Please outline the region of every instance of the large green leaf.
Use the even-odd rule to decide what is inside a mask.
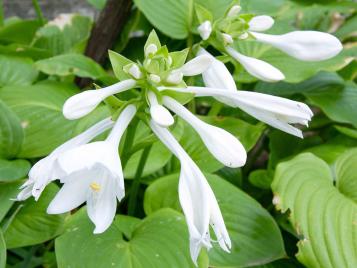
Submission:
[[[31,167],[31,165],[28,161],[20,159],[11,161],[3,159],[0,159],[0,182],[4,182],[17,180],[25,177]]]
[[[0,87],[11,85],[28,85],[33,83],[36,79],[38,75],[37,71],[34,67],[33,61],[31,59],[0,55],[0,64],[1,68],[0,77]]]
[[[49,50],[53,55],[56,55],[68,52],[78,52],[83,51],[86,42],[89,36],[92,24],[90,18],[74,14],[71,14],[71,18],[69,15],[61,15],[51,22],[42,27],[37,31],[36,36],[33,42],[33,46],[35,47]]]
[[[355,46],[348,49],[344,49],[339,55],[329,60],[318,62],[306,62],[295,59],[276,49],[264,44],[259,43],[255,41],[246,41],[242,42],[239,42],[235,44],[236,49],[242,54],[256,58],[258,58],[271,64],[282,71],[286,77],[285,82],[295,83],[300,82],[315,75],[316,74],[321,71],[335,71],[340,69],[347,65],[355,56],[357,47]],[[239,82],[252,82],[257,80],[242,69],[234,75]]]
[[[6,245],[1,229],[0,230],[0,268],[5,268],[6,266]]]
[[[179,39],[183,39],[187,37],[191,26],[193,13],[193,0],[164,0],[166,1],[158,0],[136,0],[134,1],[137,6],[145,15],[150,22],[157,28],[165,34],[173,38]]]
[[[235,186],[215,175],[211,175],[207,174],[206,176],[215,194],[222,212],[232,243],[232,249],[230,254],[223,251],[215,243],[213,249],[209,251],[210,263],[210,267],[243,267],[268,263],[284,256],[284,248],[282,238],[279,230],[274,220],[265,209],[263,209],[259,203]],[[174,174],[159,179],[150,185],[146,191],[144,201],[144,208],[146,213],[150,215],[157,210],[164,207],[171,207],[180,210],[177,191],[178,187],[178,174]]]
[[[24,133],[19,119],[15,113],[0,99],[0,157],[11,158],[15,156],[19,153],[23,141]]]
[[[16,181],[18,182],[0,183],[0,223],[11,207],[15,201],[12,199],[16,198],[17,194],[18,194],[20,185],[24,182],[21,181]]]
[[[319,93],[307,94],[308,99],[315,105],[321,108],[325,113],[328,117],[335,121],[340,122],[354,124],[352,125],[357,126],[357,109],[355,108],[357,101],[357,85],[349,81],[343,89],[332,87],[327,91],[321,92]]]
[[[350,150],[340,156],[336,162],[335,167],[335,172],[337,180],[336,181],[339,191],[349,198],[357,202],[357,165],[356,167],[357,159],[357,148]]]
[[[56,75],[61,76],[74,75],[82,77],[88,77],[93,79],[97,79],[102,77],[107,76],[107,74],[100,65],[91,59],[83,55],[79,54],[75,54],[67,54],[61,55],[46,59],[41,60],[36,62],[36,66],[40,71],[50,75]]]
[[[179,213],[169,209],[161,210],[142,220],[126,216],[118,215],[110,228],[102,234],[96,235],[93,234],[93,225],[89,220],[84,209],[71,216],[65,233],[56,239],[55,249],[56,248],[57,263],[59,268],[70,267],[75,268],[90,267],[101,268],[113,267],[124,268],[139,268],[144,267],[148,268],[167,267],[173,268],[194,267],[190,257],[188,246],[189,242],[185,222],[183,216]]]
[[[66,99],[77,92],[71,84],[51,82],[37,84],[32,86],[14,87],[5,87],[0,90],[0,97],[17,115],[20,119],[25,132],[25,136],[19,157],[27,158],[44,156],[71,137],[72,131],[76,123],[65,119],[62,114],[62,106]]]
[[[23,207],[21,207],[4,233],[6,244],[8,248],[15,248],[42,243],[51,239],[59,234],[63,231],[65,214],[57,215],[50,215],[45,212],[50,202],[54,197],[57,192],[58,188],[55,184],[50,184],[42,194],[38,202],[31,198],[24,203],[19,205]]]
[[[357,267],[357,227],[356,223],[357,207],[355,203],[345,195],[340,193],[338,189],[334,187],[334,181],[329,167],[325,162],[313,155],[308,153],[304,153],[299,155],[292,160],[278,165],[272,186],[274,194],[274,202],[278,209],[284,212],[289,211],[291,224],[293,225],[301,239],[298,244],[299,251],[296,257],[305,265],[312,268],[326,267]],[[355,178],[349,177],[345,180],[354,180]]]

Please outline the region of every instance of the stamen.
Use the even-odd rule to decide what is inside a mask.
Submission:
[[[94,182],[90,184],[90,187],[93,191],[98,192],[101,190],[101,187],[98,183]]]

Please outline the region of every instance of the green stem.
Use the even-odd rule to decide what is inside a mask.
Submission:
[[[138,120],[134,119],[127,131],[125,138],[123,150],[122,155],[122,169],[124,170],[127,163],[131,154],[131,150],[134,140],[136,129],[139,122]]]
[[[4,24],[4,15],[3,4],[3,0],[0,0],[0,26],[1,28]]]
[[[216,116],[218,115],[220,111],[223,106],[223,104],[217,101],[215,101],[212,106],[209,112],[208,111],[208,116]]]
[[[32,0],[33,5],[38,19],[40,21],[41,25],[44,25],[45,23],[45,19],[43,15],[42,11],[38,2],[38,0]]]
[[[148,146],[143,150],[134,179],[131,187],[129,199],[128,204],[128,215],[134,215],[137,202],[137,197],[140,186],[140,182],[143,172],[148,156],[150,152],[151,146]]]

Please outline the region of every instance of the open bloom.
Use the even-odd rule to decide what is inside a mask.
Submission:
[[[136,113],[136,106],[130,105],[123,110],[106,140],[86,144],[67,151],[60,155],[57,160],[58,166],[62,173],[60,181],[64,184],[53,200],[46,211],[50,214],[58,214],[67,212],[77,207],[86,201],[88,215],[96,227],[93,233],[100,233],[105,231],[109,226],[113,220],[116,210],[116,199],[121,200],[124,196],[124,181],[121,163],[118,153],[118,146],[122,135],[130,122]]]
[[[250,36],[258,42],[270,45],[297,59],[304,61],[321,61],[329,59],[340,53],[343,48],[341,43],[337,38],[330,34],[316,31],[295,31],[281,35],[275,35],[260,33],[270,29],[274,25],[274,20],[269,16],[263,15],[254,17],[248,21],[239,16],[240,6],[234,5],[227,13],[225,18],[215,28],[216,35],[220,36],[223,41],[223,51],[240,63],[249,74],[261,80],[269,82],[276,82],[285,79],[284,74],[278,69],[270,64],[259,59],[243,55],[232,46],[235,38],[238,40],[246,39]],[[236,30],[242,29],[241,25],[246,24],[246,30]],[[231,27],[237,22],[240,27]],[[204,29],[203,22],[198,29]]]
[[[212,248],[209,230],[209,226],[211,225],[221,248],[228,252],[231,247],[231,242],[220,210],[216,199],[212,190],[203,174],[197,166],[167,129],[159,126],[152,121],[150,125],[153,131],[157,136],[171,151],[180,161],[181,165],[181,170],[179,182],[179,200],[187,222],[190,238],[190,250],[191,256],[196,265],[198,256],[202,247]]]
[[[90,141],[94,138],[113,126],[113,122],[110,118],[106,118],[91,127],[82,133],[75,137],[69,140],[57,148],[50,154],[46,157],[37,162],[31,169],[29,173],[29,179],[22,186],[22,191],[17,195],[17,200],[24,200],[32,195],[37,201],[45,187],[52,181],[59,178],[60,172],[55,164],[60,154],[84,144],[88,143]]]

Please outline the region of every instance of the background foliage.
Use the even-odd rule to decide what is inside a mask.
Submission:
[[[235,109],[223,107],[218,117],[210,109],[215,103],[210,99],[202,99],[190,104],[203,119],[229,131],[239,138],[249,152],[247,165],[240,169],[223,168],[209,153],[193,130],[180,121],[174,126],[174,133],[188,153],[204,172],[219,202],[233,245],[231,255],[215,248],[200,255],[199,267],[335,267],[357,267],[357,92],[356,31],[357,27],[356,2],[350,1],[241,0],[243,11],[274,16],[276,23],[271,33],[283,33],[296,29],[313,29],[334,33],[344,44],[344,51],[333,59],[318,63],[305,63],[297,61],[274,49],[253,41],[235,44],[241,53],[262,59],[283,70],[287,81],[271,84],[258,81],[239,67],[229,63],[239,88],[252,90],[306,102],[313,108],[315,116],[303,140],[267,127]],[[113,83],[116,79],[108,62],[101,66],[83,54],[93,23],[89,17],[74,15],[65,27],[45,23],[40,19],[7,18],[0,29],[0,268],[13,267],[194,267],[189,255],[187,228],[177,200],[178,162],[161,143],[155,140],[144,125],[138,125],[132,152],[121,148],[121,156],[127,163],[125,171],[127,197],[143,150],[140,145],[154,142],[144,170],[136,205],[133,215],[127,215],[127,199],[119,204],[117,217],[109,230],[100,235],[92,235],[93,226],[85,214],[85,206],[74,213],[54,216],[46,214],[46,207],[59,188],[54,184],[49,186],[37,203],[31,199],[21,203],[13,201],[31,166],[42,157],[50,153],[54,148],[110,113],[104,105],[83,119],[72,121],[65,120],[61,111],[64,101],[81,90],[74,83],[75,76],[89,78],[103,86]],[[200,39],[195,35],[197,24],[193,8],[194,3],[202,4],[217,17],[221,16],[230,4],[231,0],[135,0],[135,5],[125,29],[117,39],[114,50],[134,60],[142,58],[144,41],[153,26],[158,30],[161,40],[172,50],[182,49]],[[105,5],[105,0],[89,0],[99,10]],[[199,77],[193,82],[202,84]]]

